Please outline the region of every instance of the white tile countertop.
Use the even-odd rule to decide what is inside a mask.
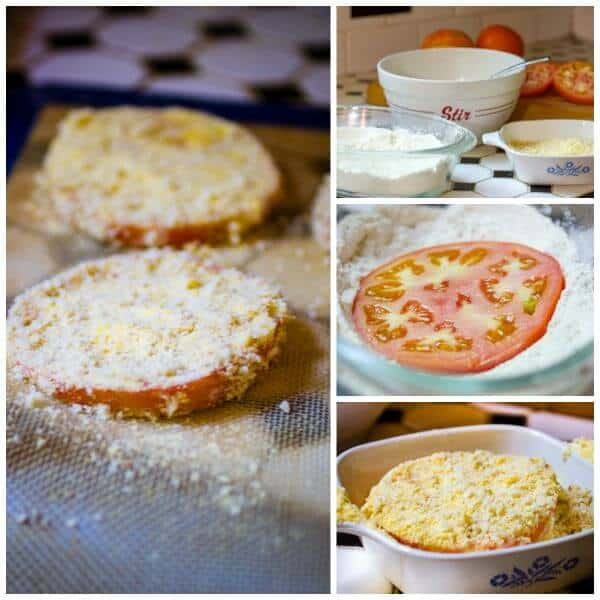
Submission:
[[[479,145],[471,151],[462,155],[460,163],[453,171],[451,177],[451,190],[445,193],[443,197],[503,197],[540,198],[593,197],[593,185],[565,186],[529,185],[516,179],[512,168],[504,152],[500,148],[484,145]],[[587,42],[569,37],[545,42],[538,42],[527,47],[526,56],[540,56],[548,54],[554,59],[563,61],[579,59],[593,61],[593,43]],[[368,84],[378,79],[375,70],[365,72],[339,76],[337,84],[337,103],[344,105],[364,104]]]

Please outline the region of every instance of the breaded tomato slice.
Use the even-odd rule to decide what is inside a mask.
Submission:
[[[272,158],[258,139],[247,129],[234,123],[203,112],[179,108],[158,109],[120,107],[94,110],[81,109],[70,112],[62,122],[45,158],[41,176],[56,212],[73,228],[102,241],[134,246],[182,245],[189,241],[212,242],[229,238],[235,239],[246,230],[262,222],[281,195],[281,176]]]
[[[107,404],[114,410],[134,415],[165,416],[182,415],[241,396],[277,353],[283,337],[287,308],[278,292],[261,279],[230,268],[225,269],[191,252],[168,249],[157,249],[123,254],[80,264],[28,290],[16,299],[8,316],[9,373],[62,401],[87,404]]]
[[[542,538],[552,527],[561,488],[551,467],[541,459],[522,456],[498,455],[478,450],[473,452],[442,452],[404,462],[390,470],[371,490],[362,510],[366,517],[402,543],[422,550],[457,553],[502,548],[534,542]]]

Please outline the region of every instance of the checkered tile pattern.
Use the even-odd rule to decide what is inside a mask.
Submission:
[[[29,83],[35,85],[51,84],[90,85],[125,90],[153,92],[212,100],[266,101],[278,103],[306,103],[318,106],[330,106],[330,44],[329,7],[252,8],[240,7],[151,7],[116,6],[107,8],[77,7],[13,9],[9,13],[8,83],[14,85]]]
[[[504,197],[544,198],[553,199],[567,197],[593,197],[593,186],[563,186],[529,185],[515,179],[513,170],[504,152],[498,148],[484,145],[480,145],[463,155],[460,163],[452,173],[451,190],[443,195],[447,197]],[[549,55],[554,59],[562,61],[579,59],[593,62],[593,44],[572,38],[566,38],[543,43],[536,43],[527,48],[526,57],[532,56]],[[337,85],[338,104],[359,104],[364,102],[367,85],[378,78],[375,71],[364,73],[347,75],[340,78]]]

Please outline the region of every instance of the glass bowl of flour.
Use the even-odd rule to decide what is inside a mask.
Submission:
[[[593,393],[593,207],[589,205],[532,206],[528,205],[455,205],[447,207],[403,206],[397,206],[341,207],[341,212],[351,209],[338,223],[337,264],[338,385],[340,394],[381,395],[580,395]],[[351,316],[352,304],[362,277],[393,258],[420,248],[447,243],[478,240],[500,241],[522,243],[554,256],[562,266],[566,284],[545,335],[521,353],[490,370],[474,375],[437,375],[410,369],[388,360],[365,345],[355,330]]]
[[[465,128],[437,116],[406,111],[368,106],[340,106],[337,110],[337,196],[342,197],[418,197],[438,196],[449,188],[450,172],[458,162],[461,154],[473,148],[476,143],[476,136]]]

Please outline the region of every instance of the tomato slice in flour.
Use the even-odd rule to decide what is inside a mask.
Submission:
[[[430,372],[464,374],[488,370],[520,353],[544,335],[565,284],[561,266],[553,257],[524,245],[501,242],[468,242],[429,247],[399,257],[373,271],[363,278],[353,304],[353,319],[360,336],[378,352],[403,365]]]

